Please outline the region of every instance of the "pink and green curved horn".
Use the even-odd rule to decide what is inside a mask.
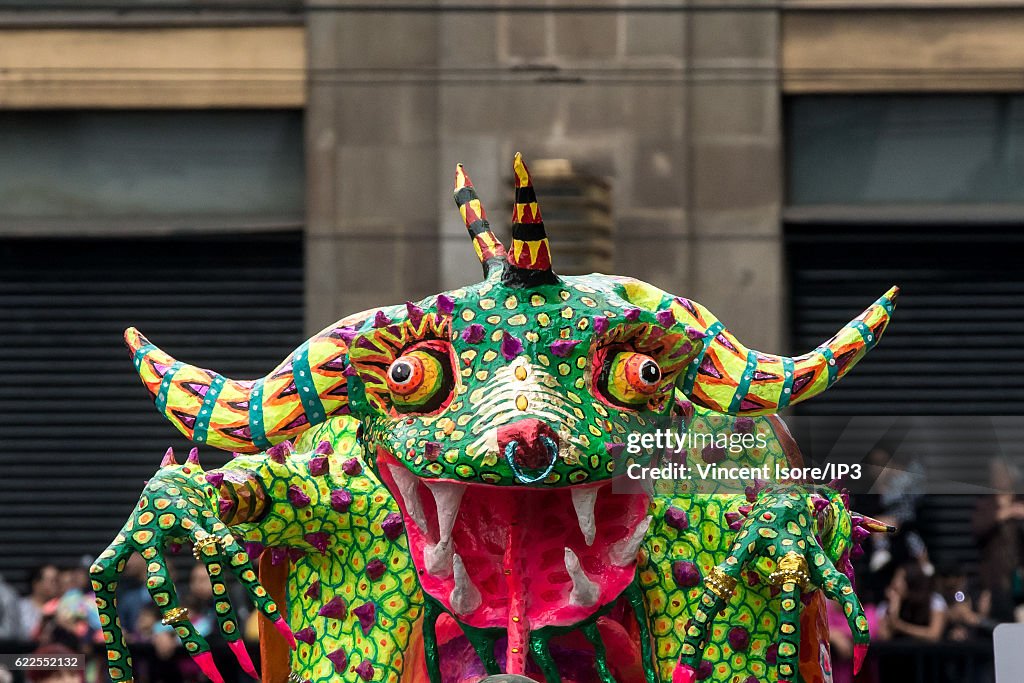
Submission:
[[[157,408],[180,432],[193,441],[225,450],[246,453],[258,452],[300,433],[332,416],[348,412],[346,367],[352,326],[366,319],[365,313],[345,319],[310,338],[265,377],[251,381],[233,380],[217,373],[178,361],[150,342],[135,328],[127,329],[124,336],[137,372],[156,403]]]
[[[764,353],[746,348],[718,319],[699,303],[681,297],[663,300],[661,308],[671,310],[677,320],[705,332],[707,340],[704,348],[681,377],[681,390],[694,402],[720,412],[749,415],[770,414],[820,394],[840,379],[876,345],[889,323],[899,289],[894,286],[835,335],[808,353],[793,358]]]

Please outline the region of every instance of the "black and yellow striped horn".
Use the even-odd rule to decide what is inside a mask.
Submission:
[[[486,277],[505,265],[506,253],[502,244],[494,234],[486,218],[484,208],[467,173],[462,164],[458,164],[455,175],[454,198],[469,234],[478,257],[483,267]]]
[[[552,269],[550,247],[529,172],[520,154],[516,153],[514,160],[515,202],[513,212],[512,237],[513,241],[502,278],[504,285],[514,287],[530,287],[542,284],[555,284],[560,281]]]

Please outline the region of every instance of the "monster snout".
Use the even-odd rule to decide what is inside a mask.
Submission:
[[[499,450],[504,456],[517,479],[525,483],[537,482],[548,475],[556,462],[558,455],[558,438],[553,429],[541,419],[527,418],[499,427],[497,437]]]

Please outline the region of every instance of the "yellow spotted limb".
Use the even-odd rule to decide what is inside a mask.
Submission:
[[[273,565],[287,564],[287,616],[298,643],[289,663],[295,681],[324,682],[338,680],[408,681],[421,657],[410,655],[418,642],[423,601],[398,508],[388,491],[366,466],[356,439],[357,421],[339,416],[308,432],[293,445],[283,443],[268,455],[236,457],[223,471],[227,481],[235,470],[247,472],[260,482],[268,497],[263,515],[234,527],[252,554],[267,553]]]
[[[156,473],[146,486],[137,506],[110,546],[99,555],[90,572],[107,650],[110,677],[116,683],[132,680],[132,665],[116,609],[115,594],[119,576],[132,553],[139,553],[147,564],[147,588],[161,612],[163,623],[174,628],[186,650],[210,679],[218,683],[223,681],[213,662],[209,646],[189,620],[187,608],[180,605],[164,556],[168,545],[191,541],[197,559],[204,562],[214,587],[219,625],[226,640],[231,644],[239,641],[238,623],[224,588],[223,573],[226,568],[233,572],[257,607],[285,634],[290,633],[277,607],[259,583],[246,552],[217,515],[218,497],[209,478],[215,474],[203,471],[194,448],[185,463],[179,465],[169,449]],[[234,646],[233,650],[245,670],[256,673],[243,647]]]

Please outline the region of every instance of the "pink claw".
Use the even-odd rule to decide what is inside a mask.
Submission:
[[[193,656],[194,660],[206,676],[215,683],[224,683],[224,679],[216,667],[212,656],[210,652],[202,652]]]
[[[672,679],[672,683],[694,683],[695,679],[695,670],[687,664],[685,664],[679,661],[673,673]]]
[[[854,654],[853,669],[854,675],[857,675],[861,669],[868,650],[868,644],[864,644],[854,643]]]
[[[242,639],[233,641],[229,641],[228,644],[242,668],[250,677],[259,680],[259,676]]]
[[[289,644],[291,649],[294,650],[297,648],[297,643],[294,634],[282,616],[278,616],[276,620],[273,621],[273,624],[284,637]]]

